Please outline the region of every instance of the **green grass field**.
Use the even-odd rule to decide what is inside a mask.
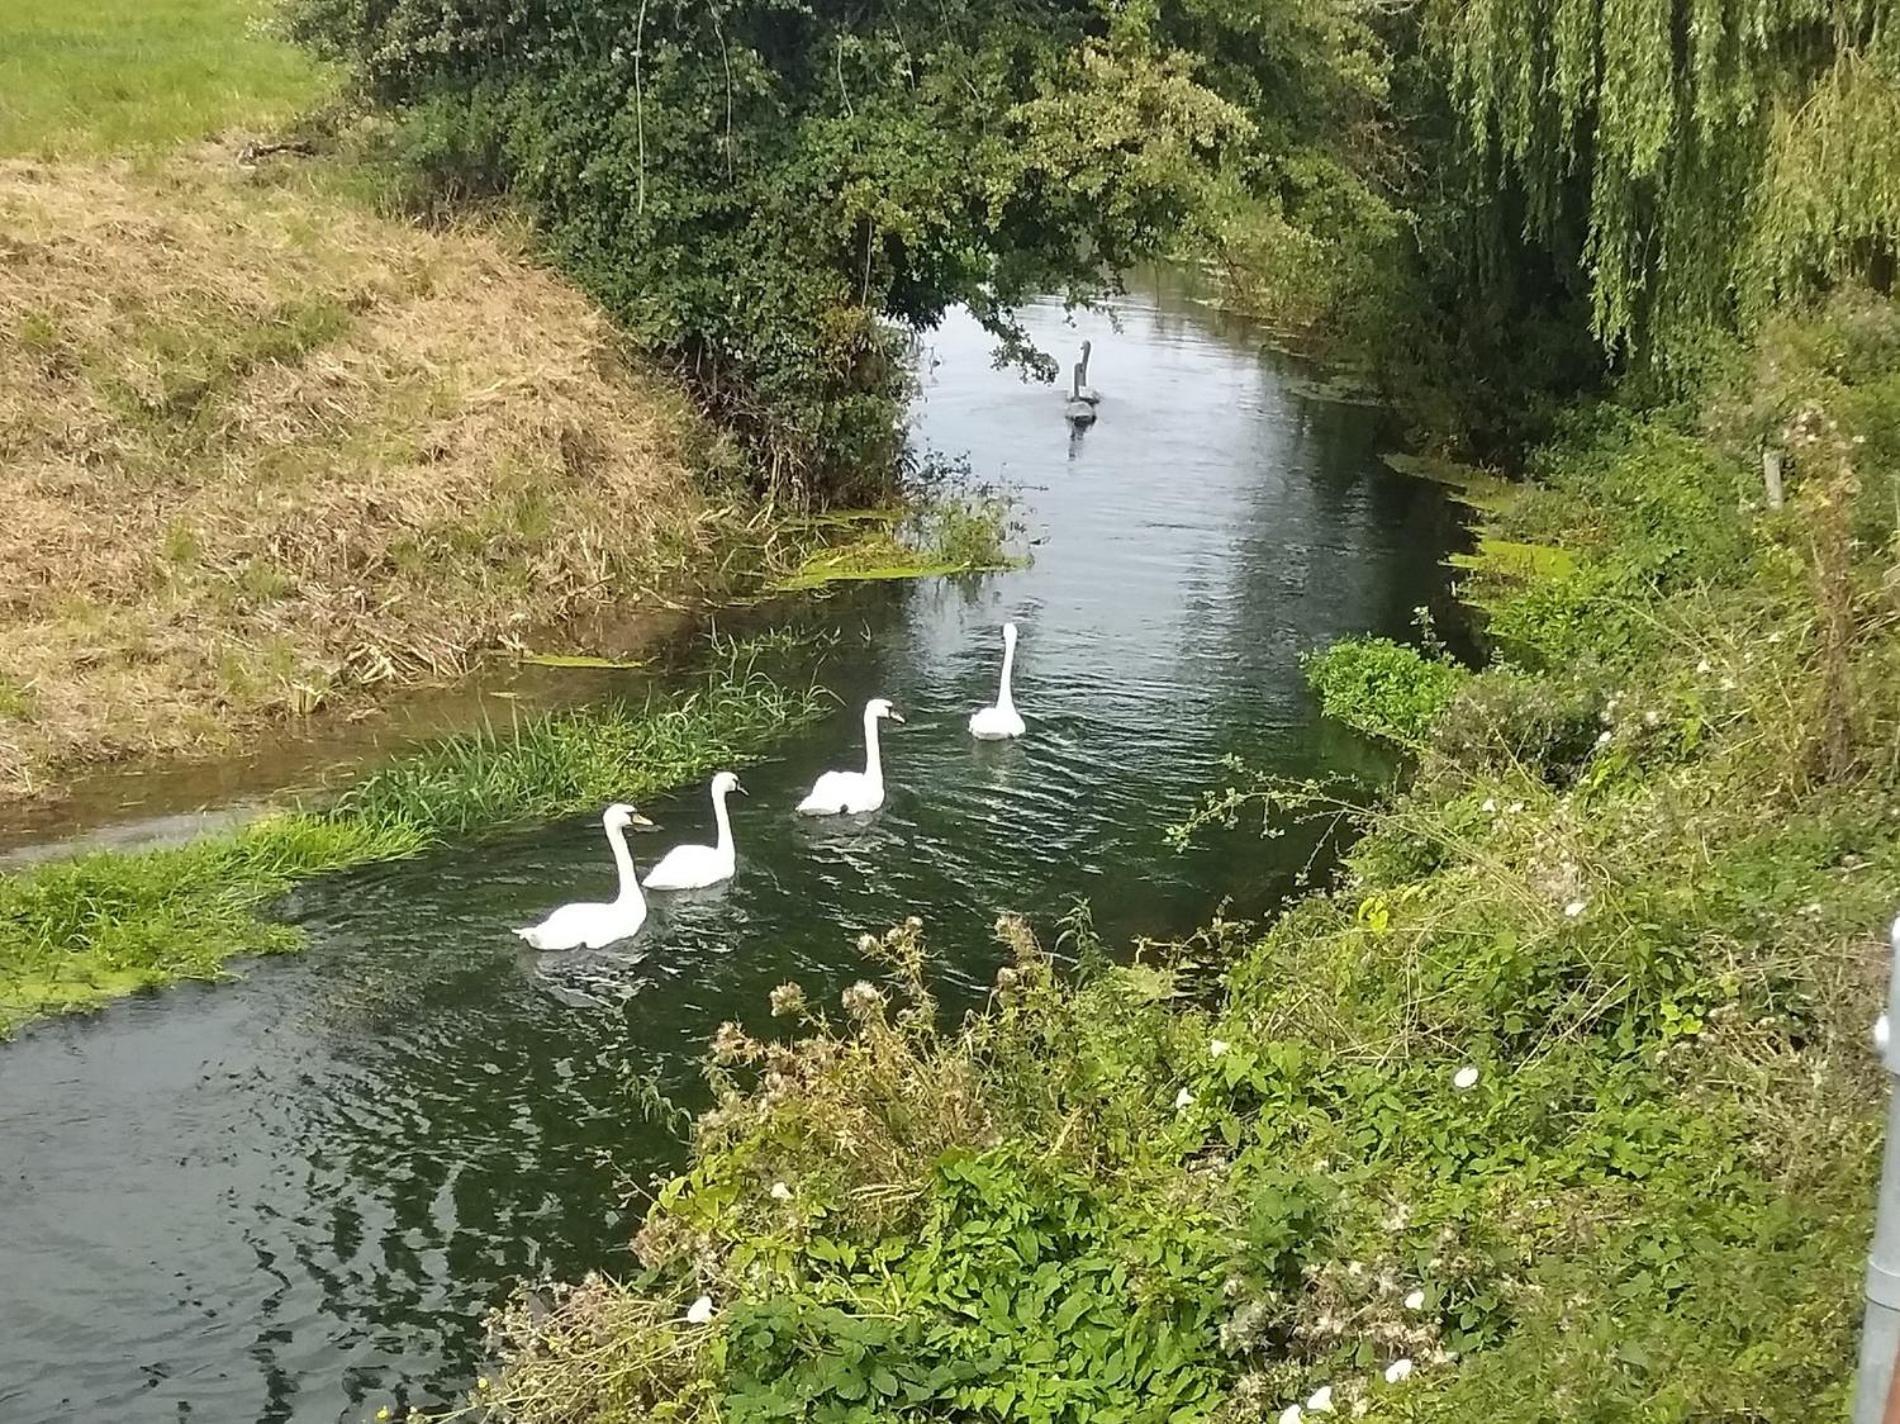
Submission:
[[[150,151],[210,137],[233,128],[268,129],[289,119],[321,96],[328,80],[320,68],[292,47],[262,31],[269,5],[253,0],[8,0],[0,6],[0,156],[64,157]]]

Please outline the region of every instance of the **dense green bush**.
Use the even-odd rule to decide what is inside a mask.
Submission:
[[[1344,639],[1305,659],[1306,678],[1320,696],[1323,712],[1365,732],[1414,748],[1422,745],[1435,719],[1450,701],[1465,677],[1462,669],[1445,660],[1383,638]]]
[[[1334,192],[1370,193],[1347,164],[1315,167],[1311,157],[1378,101],[1382,82],[1370,32],[1331,3],[1284,5],[1269,23],[1236,0],[1171,0],[1165,5],[909,0],[867,8],[828,0],[722,0],[706,5],[588,0],[292,0],[293,31],[349,67],[365,97],[395,117],[395,153],[432,203],[508,191],[538,219],[556,256],[651,348],[670,357],[721,419],[746,435],[775,489],[855,495],[888,476],[907,364],[900,332],[934,324],[951,304],[966,304],[1013,354],[1048,376],[1056,363],[1029,350],[1009,307],[1042,291],[1084,300],[1110,291],[1122,270],[1165,253],[1239,188],[1324,232],[1335,225]]]

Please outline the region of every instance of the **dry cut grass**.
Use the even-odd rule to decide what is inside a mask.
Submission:
[[[627,363],[607,323],[575,290],[527,263],[502,234],[430,233],[321,198],[289,180],[242,175],[227,158],[202,154],[158,169],[0,162],[0,796],[40,793],[74,765],[135,754],[212,751],[261,722],[361,698],[369,687],[458,674],[475,652],[643,585],[690,555],[702,527],[689,468],[693,421],[676,394]]]

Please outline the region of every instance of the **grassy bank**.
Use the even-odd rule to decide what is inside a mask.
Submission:
[[[696,1126],[690,1170],[662,1191],[637,1242],[643,1270],[625,1283],[593,1279],[501,1320],[508,1368],[484,1395],[504,1418],[565,1424],[627,1419],[1287,1420],[1331,1412],[1377,1420],[1655,1420],[1841,1417],[1850,1382],[1883,1087],[1868,1041],[1900,879],[1900,650],[1893,596],[1900,323],[1885,304],[1846,304],[1820,320],[1784,324],[1690,411],[1586,413],[1537,463],[1538,482],[1498,510],[1465,591],[1484,612],[1494,661],[1474,674],[1394,644],[1347,644],[1319,655],[1311,672],[1329,711],[1414,749],[1416,771],[1372,809],[1330,787],[1247,782],[1211,795],[1206,816],[1356,814],[1365,826],[1335,885],[1262,931],[1214,929],[1186,955],[1115,968],[1081,935],[1082,976],[1064,981],[1022,924],[999,926],[1008,953],[987,1012],[954,1029],[937,1021],[918,926],[866,943],[870,978],[833,1009],[788,986],[755,1019],[714,1039],[716,1105]],[[1788,507],[1764,509],[1757,445],[1764,426],[1794,450]],[[704,1293],[715,1313],[696,1325],[684,1313]]]
[[[242,129],[265,132],[296,117],[327,94],[331,83],[321,67],[264,28],[273,8],[256,0],[99,0],[80,6],[49,0],[11,0],[0,14],[0,154],[50,158],[156,151]]]
[[[267,918],[269,901],[300,880],[361,863],[411,854],[443,841],[631,800],[757,756],[772,738],[821,712],[818,691],[783,687],[736,658],[728,658],[697,688],[682,696],[553,715],[511,729],[456,738],[374,773],[323,808],[278,811],[231,833],[151,852],[94,854],[0,878],[0,1038],[39,1015],[83,1010],[123,994],[188,978],[216,978],[230,957],[295,948],[296,932]]]
[[[374,216],[292,176],[247,178],[214,160],[172,160],[158,169],[0,163],[0,220],[18,257],[0,270],[0,421],[9,445],[9,478],[0,489],[0,793],[42,794],[73,766],[139,754],[211,754],[266,723],[369,702],[394,686],[459,675],[474,657],[609,601],[634,602],[664,583],[676,594],[706,570],[715,536],[695,475],[705,450],[681,397],[631,364],[604,319],[578,293],[530,265],[504,234],[431,232]]]

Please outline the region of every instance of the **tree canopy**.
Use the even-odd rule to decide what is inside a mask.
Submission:
[[[887,466],[903,369],[898,338],[962,302],[1031,364],[1008,312],[1037,291],[1085,301],[1109,291],[1121,270],[1164,253],[1236,184],[1269,195],[1297,220],[1325,216],[1324,194],[1358,183],[1349,164],[1318,162],[1350,118],[1378,102],[1382,77],[1369,32],[1336,0],[1038,0],[712,0],[298,0],[293,24],[302,38],[348,63],[367,96],[403,116],[402,141],[412,168],[454,194],[507,188],[536,214],[559,258],[651,347],[673,356],[717,414],[748,437],[774,484],[848,490],[853,472]]]
[[[1588,281],[1593,332],[1612,354],[1670,356],[1700,331],[1749,323],[1779,297],[1803,293],[1853,273],[1884,280],[1900,215],[1900,117],[1892,0],[1430,0],[1424,41],[1443,59],[1446,86],[1467,146],[1480,161],[1478,190],[1508,182],[1522,190],[1525,241],[1569,249]]]

